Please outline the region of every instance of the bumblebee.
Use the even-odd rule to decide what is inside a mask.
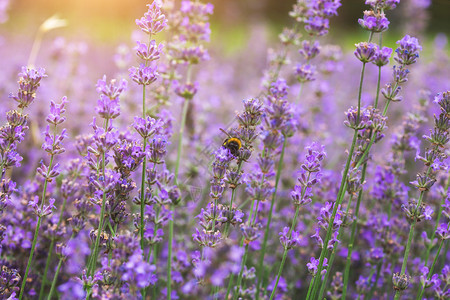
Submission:
[[[242,143],[240,139],[235,137],[230,136],[225,130],[221,129],[219,129],[223,132],[228,136],[228,138],[224,140],[222,146],[228,149],[233,156],[237,157],[240,149],[242,147]]]

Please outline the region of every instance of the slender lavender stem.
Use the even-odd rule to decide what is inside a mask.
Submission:
[[[374,108],[378,108],[379,94],[380,90],[381,78],[381,70],[382,66],[379,66],[378,69],[377,87],[376,94],[376,98],[374,104]],[[379,33],[379,42],[378,44],[381,49],[382,46],[382,33]]]
[[[289,249],[286,247],[285,246],[282,259],[278,272],[275,284],[270,297],[270,300],[272,300],[276,293],[277,288],[283,269],[287,255],[287,253]],[[296,225],[298,215],[300,210],[300,206],[298,206],[295,213],[294,217],[293,222],[290,229],[288,235],[290,239],[291,237],[292,232]],[[302,190],[302,197],[304,196],[304,192]]]
[[[237,286],[236,284],[237,290],[234,299],[237,299],[238,295],[237,291],[238,292],[241,286],[242,279],[243,275],[244,267],[246,263],[248,253],[249,243],[247,243],[245,249],[243,258],[241,262],[240,272],[238,276]],[[250,214],[248,220],[249,226],[254,225],[256,218],[258,210],[259,203],[259,199],[257,202],[255,212],[254,210],[254,206],[255,200],[252,201],[252,206]],[[241,241],[241,245],[242,247],[244,240],[244,236]]]
[[[287,139],[285,136],[283,143],[281,153],[279,158],[275,184],[274,191],[272,194],[271,206],[269,211],[268,218],[265,230],[264,238],[258,265],[259,265],[258,270],[258,277],[256,299],[259,299],[259,292],[261,285],[263,281],[264,273],[264,261],[269,233],[269,230],[272,218],[273,209],[277,193],[279,181],[281,176],[282,169],[285,151],[287,143]]]
[[[141,200],[140,207],[140,223],[139,230],[141,241],[141,249],[144,250],[144,225],[145,203],[144,199],[145,195],[145,191],[146,169],[146,156],[144,156],[142,165],[141,186],[140,196]],[[145,120],[146,114],[146,105],[145,101],[146,93],[146,85],[143,85],[143,89],[142,110],[142,118],[144,118]],[[143,138],[143,150],[145,151],[146,146],[147,138]]]
[[[400,275],[404,275],[405,273],[406,268],[410,250],[412,244],[412,240],[414,235],[414,229],[417,222],[417,218],[414,217],[411,221],[411,222],[408,239],[407,244],[405,248],[404,256],[401,270]],[[416,212],[422,203],[425,192],[426,191],[421,191],[418,202],[416,206],[415,210]],[[397,290],[395,294],[394,300],[395,300],[399,299],[401,291]],[[428,175],[431,169],[431,165],[428,169],[426,174]]]
[[[62,265],[63,260],[64,259],[60,258],[52,283],[50,291],[47,299],[50,300],[51,300],[51,298],[55,289],[56,284],[60,269]]]
[[[43,299],[45,286],[47,279],[47,275],[54,247],[55,241],[54,237],[51,241],[51,243],[48,251],[49,251],[47,258],[41,285],[40,290],[39,296],[39,300]],[[56,227],[55,232],[59,227],[62,221],[65,208],[67,200],[67,197],[64,197],[63,203],[60,214],[59,220]]]
[[[351,262],[351,258],[354,244],[356,235],[357,222],[362,196],[362,189],[358,192],[358,197],[354,215],[355,219],[352,224],[352,228],[350,241],[348,245],[348,251],[346,263],[345,267],[343,284],[342,299],[347,299],[345,298],[346,294],[348,285],[349,274]],[[367,168],[367,164],[364,164],[363,167],[361,177],[361,182],[364,182]]]
[[[348,156],[344,171],[341,179],[341,183],[340,188],[338,194],[337,200],[333,208],[332,216],[331,216],[326,236],[324,241],[324,245],[321,252],[319,262],[317,274],[321,274],[324,259],[326,254],[328,243],[331,237],[332,231],[332,225],[334,221],[337,211],[338,206],[340,205],[343,198],[341,196],[345,190],[346,180],[350,166],[351,161],[354,150],[356,144],[357,134],[357,130],[355,130],[350,150]],[[319,284],[320,278],[317,280],[311,281],[309,285],[314,284],[314,286],[310,295],[314,298],[317,288]],[[309,297],[306,299],[310,299]]]
[[[172,214],[172,218],[169,222],[168,252],[167,265],[167,299],[170,300],[171,298],[171,276],[172,254],[174,222],[173,220],[175,212],[175,205],[172,204],[171,207]],[[175,168],[175,183],[178,184],[178,179],[180,163],[181,158],[183,137],[184,129],[186,121],[187,114],[189,102],[189,99],[184,99],[181,123],[179,133],[178,141],[177,156]],[[191,69],[189,67],[188,71]],[[189,78],[189,72],[188,75]]]
[[[322,283],[319,296],[319,299],[323,299],[323,295],[327,284],[328,278],[332,268],[335,257],[338,245],[337,242],[334,246],[331,256],[328,260],[328,264],[327,271],[323,280]],[[351,206],[353,198],[353,194],[351,194],[348,203],[345,214],[347,217]],[[340,226],[338,232],[338,239],[339,241],[342,235],[343,226]]]
[[[433,273],[433,271],[439,257],[442,247],[446,240],[442,239],[441,239],[437,252],[434,259],[431,267],[427,276],[427,280],[431,280],[430,279]],[[417,300],[422,299],[422,296],[424,292],[425,287],[423,283],[419,294],[418,295]],[[450,229],[450,222],[447,227],[447,231],[448,230]],[[445,253],[447,253],[446,251]]]
[[[372,286],[367,297],[367,299],[372,299],[372,296],[377,286],[378,281],[380,276],[381,269],[383,262],[384,261],[380,261],[377,265],[376,275],[375,279],[373,283],[371,283]]]
[[[33,258],[34,253],[37,242],[38,235],[42,220],[42,216],[38,216],[38,222],[37,222],[34,235],[31,249],[25,273],[23,278],[19,296],[19,300],[21,300],[22,299],[29,272]],[[47,171],[46,178],[44,182],[43,192],[42,194],[40,207],[43,208],[45,200],[48,182],[48,177],[52,168],[53,164],[54,154],[52,154],[50,160],[49,166]]]
[[[440,221],[442,215],[443,205],[445,203],[446,197],[442,197],[442,200],[439,206],[434,229],[432,235],[430,239],[431,242],[427,249],[424,261],[424,264],[427,266],[430,253],[433,247],[433,241],[435,237],[436,231]],[[450,184],[450,172],[449,172],[444,190],[446,194],[447,195]]]
[[[99,248],[100,237],[103,230],[104,221],[104,217],[106,204],[106,194],[103,190],[102,201],[100,216],[100,220],[99,225],[97,230],[97,234],[96,238],[93,252],[91,257],[90,264],[88,272],[88,275],[93,276],[98,256]],[[105,155],[106,157],[105,153],[102,153],[102,172],[103,178],[105,178],[106,160]],[[106,118],[105,125],[105,132],[108,130],[109,122],[108,118],[107,120]]]

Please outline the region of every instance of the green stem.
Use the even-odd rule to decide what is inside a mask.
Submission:
[[[260,290],[264,275],[264,259],[268,240],[270,224],[271,224],[273,209],[277,193],[279,181],[281,176],[282,169],[285,151],[287,143],[287,139],[288,138],[284,137],[283,145],[282,148],[278,163],[277,173],[276,174],[275,188],[272,194],[271,204],[268,216],[268,218],[265,230],[263,243],[259,260],[258,266],[258,275],[256,299],[259,299],[259,290]]]
[[[433,271],[438,259],[443,245],[445,241],[446,240],[441,239],[438,249],[427,277],[427,280],[431,280],[430,279],[433,273]],[[425,287],[423,283],[420,293],[418,295],[417,300],[423,299],[422,298],[422,296],[424,292]],[[448,226],[447,227],[447,231],[450,227],[450,222]]]
[[[237,290],[234,299],[237,299],[239,290],[240,289],[243,275],[244,267],[246,263],[248,253],[249,243],[247,243],[245,249],[243,258],[241,262],[240,271],[240,272],[238,276],[237,286],[236,284]],[[254,212],[255,200],[253,200],[251,209],[249,217],[247,221],[250,227],[251,226],[255,224],[256,218],[258,210],[259,203],[259,199],[257,202],[255,211]],[[242,247],[244,240],[244,236],[241,241],[241,245]]]
[[[100,237],[103,229],[104,222],[104,218],[106,203],[106,195],[105,191],[103,191],[100,218],[99,225],[97,230],[97,234],[95,242],[94,248],[90,262],[89,270],[88,271],[88,275],[93,276],[95,269],[98,256],[99,248]],[[105,172],[106,166],[105,157],[105,153],[102,153],[102,174],[105,181],[105,176],[106,176]],[[108,129],[109,123],[109,119],[105,119],[105,133]]]
[[[324,280],[322,282],[319,295],[319,299],[322,299],[328,279],[330,273],[332,268],[335,257],[338,244],[336,243],[333,248],[333,250],[331,256],[328,260],[328,264],[327,271],[325,274]],[[353,198],[353,194],[351,194],[348,203],[345,214],[346,218],[348,216],[349,210],[351,206]],[[341,225],[338,231],[338,240],[341,240],[343,226]]]
[[[47,299],[50,300],[52,296],[55,289],[56,284],[59,272],[62,265],[63,260],[64,259],[60,258],[52,283],[50,291]]]
[[[377,286],[378,281],[380,276],[381,269],[383,262],[384,261],[380,261],[377,266],[376,277],[373,283],[371,284],[372,286],[368,295],[366,299],[372,299],[373,294]]]
[[[172,214],[172,218],[169,222],[169,228],[168,247],[167,270],[167,299],[170,300],[171,298],[172,285],[171,278],[172,253],[173,240],[174,224],[173,218],[175,217],[175,205],[172,204],[171,207]],[[184,99],[183,109],[182,114],[182,118],[179,133],[178,143],[177,156],[175,168],[175,183],[178,184],[178,179],[180,163],[182,150],[182,145],[184,129],[186,121],[187,113],[188,109],[189,101],[188,99]]]
[[[381,66],[379,66],[378,69],[378,76],[377,83],[376,98],[374,104],[374,108],[378,108],[379,94],[380,90],[381,76]],[[379,35],[379,43],[378,43],[380,50],[382,47],[382,32],[380,32]]]
[[[277,288],[283,269],[287,255],[287,253],[289,249],[285,247],[281,263],[278,272],[276,281],[270,297],[270,300],[272,300],[276,293]],[[295,228],[298,216],[300,209],[300,205],[299,205],[296,210],[292,224],[288,234],[290,240],[292,233],[293,229]],[[302,197],[304,196],[304,192],[302,190]],[[303,189],[304,191],[307,189]],[[309,177],[308,180],[309,182]]]
[[[400,275],[404,275],[405,273],[406,268],[410,250],[412,243],[412,238],[413,240],[415,226],[417,222],[417,218],[414,217],[411,221],[411,222],[408,239],[404,254]],[[419,208],[422,203],[423,197],[425,193],[425,191],[421,191],[417,205],[415,211]],[[401,291],[397,290],[394,298],[395,300],[399,299]]]
[[[36,226],[33,240],[31,250],[28,261],[25,274],[24,275],[22,282],[19,298],[19,300],[21,300],[23,296],[24,290],[28,275],[31,264],[33,257],[36,244],[40,226],[41,224],[42,216],[41,218],[39,215],[37,224]]]
[[[144,251],[145,245],[144,234],[145,228],[144,224],[145,210],[145,196],[146,186],[145,188],[147,162],[146,159],[146,154],[143,159],[142,168],[141,180],[140,201],[140,222],[139,229],[140,243],[142,251],[142,255],[143,255],[145,260]],[[144,83],[142,94],[142,118],[145,119],[146,115],[146,86]],[[145,136],[143,139],[143,150],[146,151],[147,138]],[[142,298],[145,299],[146,297],[146,290],[144,287],[141,291]],[[146,63],[147,66],[147,60]],[[151,39],[151,34],[150,37]]]
[[[19,300],[21,300],[23,296],[28,276],[33,258],[39,232],[42,220],[42,216],[38,216],[38,222],[37,222],[34,235],[31,249],[25,273],[23,278],[19,296]],[[47,187],[48,183],[48,179],[47,179],[52,169],[54,156],[52,153],[50,160],[43,189],[40,206],[41,210],[43,209],[46,196]]]
[[[244,255],[242,261],[241,260],[240,272],[238,276],[238,280],[236,286],[235,297],[234,295],[233,299],[238,299],[239,291],[241,284],[243,275],[244,267],[246,263],[248,253],[249,243],[247,243],[245,247]]]
[[[342,175],[340,188],[338,193],[337,200],[334,205],[332,215],[329,222],[327,232],[321,252],[318,267],[317,274],[321,274],[322,269],[323,265],[324,259],[326,255],[328,243],[331,237],[332,233],[332,225],[334,221],[337,211],[337,209],[341,203],[343,198],[342,196],[345,189],[346,181],[352,157],[356,143],[357,137],[357,130],[355,130],[350,150],[348,156],[344,171]],[[318,287],[321,280],[317,276],[318,280],[310,281],[310,284],[315,284],[310,295],[313,299]]]
[[[311,283],[313,284],[310,284],[308,290],[306,299],[310,299],[309,298],[312,291],[312,287],[314,284],[314,282],[316,278],[314,275],[311,279]],[[344,299],[343,297],[342,299]]]
[[[140,208],[140,223],[139,230],[141,242],[141,249],[144,250],[144,227],[145,205],[145,191],[146,169],[146,156],[144,156],[143,161],[142,167],[141,184],[140,199],[141,197]],[[142,114],[142,118],[144,118],[145,120],[146,114],[146,105],[145,101],[146,93],[146,85],[143,85]],[[143,138],[143,146],[144,152],[146,148],[147,138]]]
[[[360,121],[361,101],[362,89],[364,78],[365,69],[366,63],[363,62],[363,64],[360,76],[360,82],[358,94],[358,98],[357,115],[357,125]]]
[[[350,241],[348,245],[348,251],[346,263],[345,267],[343,284],[342,299],[345,299],[348,285],[349,274],[351,262],[351,258],[354,244],[356,235],[357,222],[362,196],[362,189],[358,192],[358,197],[354,215],[355,219],[352,224],[352,228]],[[367,164],[364,164],[363,167],[361,177],[361,181],[359,182],[364,182],[367,168]]]
[[[41,285],[40,290],[39,296],[39,300],[41,300],[42,299],[44,295],[44,291],[47,280],[47,275],[51,260],[55,242],[55,238],[52,238],[50,246],[48,251],[49,251],[47,258]],[[67,197],[64,197],[59,219],[56,229],[57,231],[62,221],[65,208],[67,200]]]
[[[377,83],[376,98],[374,104],[374,108],[377,108],[378,107],[379,95],[380,90],[381,76],[381,66],[379,66],[378,69],[378,76]]]
[[[424,264],[427,266],[430,253],[433,247],[433,243],[435,236],[437,228],[439,225],[440,220],[442,215],[443,206],[445,203],[446,198],[450,184],[450,172],[449,172],[444,190],[445,192],[445,196],[443,197],[438,209],[438,214],[436,220],[435,226],[430,240],[431,241],[427,249],[425,257]]]

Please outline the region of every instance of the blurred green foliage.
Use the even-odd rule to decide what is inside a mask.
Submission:
[[[69,26],[64,31],[65,36],[84,39],[89,39],[100,42],[130,42],[130,33],[136,29],[134,19],[141,17],[147,8],[142,4],[152,1],[138,0],[29,0],[11,0],[10,20],[1,26],[0,30],[5,30],[12,34],[29,35],[32,39],[40,23],[50,16],[56,13],[68,20]],[[255,24],[263,24],[270,38],[274,39],[284,26],[290,25],[293,21],[288,14],[296,0],[209,0],[215,5],[215,13],[211,19],[212,35],[213,42],[222,46],[226,53],[237,51],[244,45],[250,34],[250,27]],[[366,39],[366,33],[357,26],[357,21],[367,7],[364,0],[342,0],[342,6],[339,10],[339,16],[331,18],[331,31],[328,37],[331,41],[344,47],[352,48],[355,42]],[[450,0],[433,0],[431,6],[428,10],[428,24],[425,29],[426,36],[429,41],[439,32],[443,32],[448,36],[450,32],[450,19],[448,15],[450,8]],[[417,0],[401,0],[399,7],[392,11],[386,13],[391,22],[390,29],[385,39],[387,45],[393,44],[398,37],[405,32],[404,23],[409,20],[406,7],[408,2]]]

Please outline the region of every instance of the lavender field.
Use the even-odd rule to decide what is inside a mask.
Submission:
[[[450,2],[425,0],[361,0],[357,19],[341,19],[352,8],[341,0],[298,0],[274,22],[261,16],[261,3],[287,6],[276,1],[246,1],[250,6],[237,17],[239,1],[176,0],[134,1],[136,16],[101,25],[104,17],[84,19],[93,26],[89,36],[76,36],[64,14],[54,15],[43,8],[37,12],[26,0],[0,0],[0,299],[351,299],[450,299],[450,148],[450,48],[447,40],[448,26],[429,31],[428,24],[448,24],[430,14],[437,7],[450,10]],[[37,23],[32,14],[47,16]]]

